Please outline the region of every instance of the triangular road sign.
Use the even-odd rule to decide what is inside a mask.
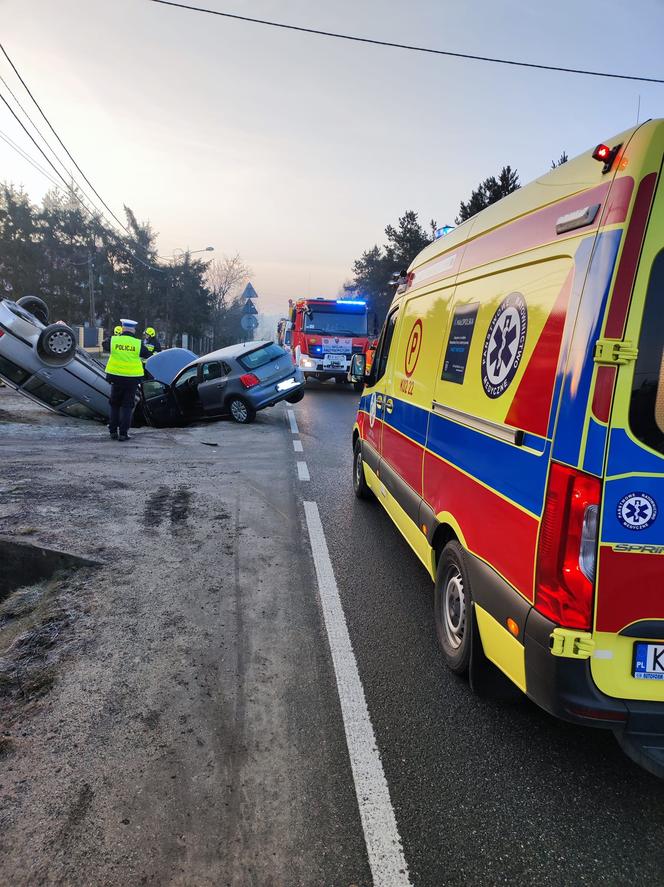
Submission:
[[[242,298],[249,299],[254,299],[258,298],[258,295],[250,281],[246,286],[242,294]]]
[[[243,315],[255,315],[259,313],[256,308],[250,300],[247,300],[244,306],[242,311]]]

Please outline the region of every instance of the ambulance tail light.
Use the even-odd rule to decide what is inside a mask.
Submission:
[[[247,373],[240,376],[240,381],[245,389],[249,389],[254,387],[260,383],[260,379],[256,375],[252,373]]]
[[[597,478],[552,462],[539,540],[535,596],[535,608],[545,616],[561,626],[586,630],[591,629],[597,542],[600,482]]]

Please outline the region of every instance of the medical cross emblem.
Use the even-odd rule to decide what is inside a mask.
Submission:
[[[503,300],[491,319],[485,340],[482,356],[482,379],[484,390],[489,397],[496,398],[503,394],[516,374],[524,351],[528,321],[527,306],[521,293],[512,293]]]
[[[632,530],[644,530],[653,523],[657,515],[657,506],[653,498],[647,494],[641,492],[625,495],[618,504],[617,513],[618,520],[626,528]]]

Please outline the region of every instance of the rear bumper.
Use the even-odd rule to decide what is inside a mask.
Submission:
[[[519,625],[524,650],[526,693],[536,704],[554,716],[581,725],[612,729],[621,743],[639,742],[642,737],[660,737],[664,748],[664,703],[613,698],[600,691],[593,681],[589,659],[555,656],[550,652],[551,635],[557,625],[538,612],[501,577],[478,558],[468,555],[473,598],[505,628],[507,616],[511,616]]]

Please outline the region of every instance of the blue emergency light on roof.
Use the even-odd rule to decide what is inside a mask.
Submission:
[[[455,230],[455,226],[448,225],[444,225],[436,229],[434,235],[434,241],[448,234],[452,231]]]
[[[366,301],[352,300],[337,300],[337,304],[345,305],[362,306],[366,306]]]

